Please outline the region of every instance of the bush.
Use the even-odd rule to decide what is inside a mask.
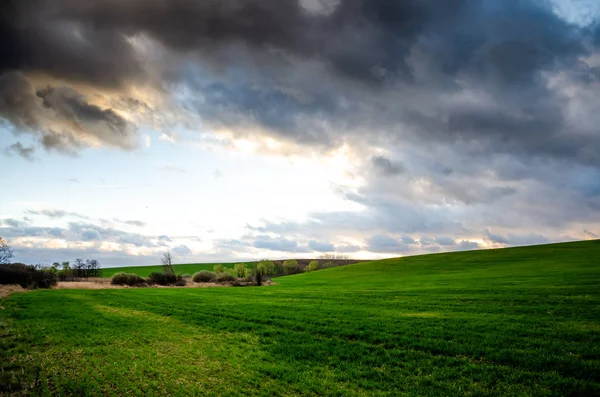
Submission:
[[[326,269],[334,267],[336,267],[341,266],[337,264],[334,262],[330,261],[325,263],[321,265],[320,264],[320,269]]]
[[[181,278],[181,276],[177,276],[171,273],[166,273],[154,272],[149,275],[148,280],[149,284],[154,284],[164,286],[170,285],[174,285],[178,281],[178,277]]]
[[[273,263],[273,269],[272,273],[273,275],[277,275],[284,274],[284,267],[282,262],[278,261],[274,262]]]
[[[222,264],[218,264],[213,267],[214,272],[218,274],[224,272],[224,266]]]
[[[310,262],[307,268],[307,271],[315,271],[321,269],[319,261],[315,260],[314,260]]]
[[[232,282],[236,281],[236,277],[230,273],[226,272],[221,272],[223,273],[218,273],[216,276],[216,281],[222,283]]]
[[[174,285],[177,286],[181,287],[186,285],[187,283],[187,281],[185,277],[181,275],[177,275],[176,277],[176,281],[175,281]]]
[[[125,273],[121,272],[113,275],[111,279],[111,284],[118,285],[137,286],[143,285],[147,282],[143,278],[136,274],[132,273]]]
[[[56,276],[52,273],[45,270],[37,269],[33,266],[17,263],[13,264],[6,264],[0,265],[0,284],[17,284],[24,288],[50,288],[57,284]]]
[[[287,260],[283,262],[283,267],[285,274],[293,274],[300,273],[302,270],[297,261],[298,260]]]
[[[213,272],[205,270],[203,270],[194,274],[192,278],[193,281],[198,283],[205,282],[214,282],[216,279],[216,274]]]
[[[192,277],[192,275],[185,273],[187,274],[183,274],[182,277],[185,279],[191,279]]]
[[[268,260],[263,260],[258,263],[258,264],[255,271],[261,275],[272,275],[275,271],[275,266],[273,262]]]
[[[243,278],[241,279],[248,277],[250,274],[250,269],[247,268],[246,264],[240,263],[239,263],[234,266],[235,277],[239,278]]]

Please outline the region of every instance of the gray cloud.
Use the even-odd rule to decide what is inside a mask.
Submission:
[[[78,213],[55,209],[46,209],[44,210],[28,210],[25,212],[29,214],[36,215],[45,216],[52,219],[59,219],[67,217],[74,217],[84,219],[89,219],[88,217]]]
[[[514,245],[518,246],[527,245],[531,245],[549,243],[550,241],[549,239],[539,234],[517,235],[510,234],[505,236],[496,234],[486,231],[486,238],[491,242],[509,245]]]
[[[442,237],[436,237],[434,241],[438,244],[444,246],[451,246],[455,245],[455,241],[452,238],[444,236],[440,236]]]
[[[16,142],[5,149],[5,153],[9,155],[14,153],[29,161],[33,161],[34,159],[35,147],[26,147],[20,142]]]
[[[146,226],[146,223],[142,221],[138,220],[122,220],[115,218],[113,218],[114,221],[120,223],[131,226],[139,227],[143,227]]]
[[[326,242],[320,242],[312,240],[308,242],[308,248],[309,248],[314,251],[321,252],[334,252],[335,248],[333,244]]]
[[[127,149],[131,149],[137,145],[136,131],[134,126],[111,109],[103,109],[87,102],[86,98],[72,88],[48,86],[35,92],[31,82],[20,72],[9,72],[0,75],[0,117],[4,118],[13,124],[19,133],[29,132],[35,135],[43,147],[66,153],[75,153],[78,149],[93,144],[97,141],[105,145]]]
[[[410,0],[392,3],[386,0],[346,0],[324,12],[309,11],[298,0],[236,0],[232,2],[177,0],[127,1],[90,1],[82,4],[68,0],[33,0],[26,3],[13,1],[4,6],[3,45],[7,54],[0,65],[0,69],[44,74],[101,88],[146,82],[165,88],[172,82],[195,88],[198,94],[183,106],[198,112],[206,121],[234,125],[254,123],[267,128],[274,135],[308,145],[336,146],[348,141],[335,130],[364,141],[435,140],[444,143],[478,141],[481,150],[494,150],[525,155],[562,156],[585,162],[598,163],[599,141],[591,136],[564,134],[575,127],[561,110],[564,103],[548,85],[544,73],[557,70],[575,72],[580,80],[594,78],[596,72],[579,60],[594,50],[586,41],[598,36],[594,29],[582,29],[561,19],[547,3],[534,0],[492,3],[463,0],[444,2]],[[16,125],[40,126],[40,116],[34,105],[40,98],[58,116],[72,122],[77,114],[81,129],[97,137],[105,144],[130,149],[133,129],[110,109],[94,108],[69,88],[55,87],[33,94],[25,82],[12,74],[0,92],[17,92],[22,100],[4,102],[2,114]],[[48,147],[77,148],[80,136],[45,132],[42,141]],[[149,73],[141,64],[142,59],[157,56],[157,42],[166,53],[167,65],[157,73]],[[488,97],[465,103],[469,96],[484,94]]]
[[[410,250],[410,245],[389,236],[385,235],[378,235],[367,239],[368,249],[370,252],[379,253],[401,253],[406,252]]]
[[[340,253],[353,253],[361,251],[363,247],[355,245],[347,244],[349,245],[339,245],[335,247],[335,252]]]
[[[180,245],[178,246],[173,248],[172,251],[175,254],[183,256],[190,255],[192,252],[189,247],[188,247],[185,245]]]
[[[384,156],[373,156],[371,161],[376,171],[384,176],[392,176],[397,175],[403,173],[405,169],[404,165],[400,162],[394,162]]]
[[[275,238],[267,236],[257,236],[254,240],[252,244],[254,248],[271,250],[272,251],[295,252],[307,252],[306,248],[301,247],[294,241],[283,238]]]
[[[10,218],[5,218],[7,219],[0,219],[0,224],[6,225],[10,227],[17,228],[23,227],[27,225],[27,222],[25,222]]]
[[[479,243],[475,242],[467,241],[460,241],[457,246],[457,250],[461,251],[466,250],[472,250],[480,248],[480,247]]]
[[[98,241],[102,239],[100,233],[96,230],[85,229],[80,232],[81,236],[84,241]],[[120,240],[119,242],[124,242]]]

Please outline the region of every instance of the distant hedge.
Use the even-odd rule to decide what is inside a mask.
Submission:
[[[216,276],[216,281],[222,283],[232,282],[236,281],[236,277],[232,274],[230,273],[225,272],[221,273],[218,273]]]
[[[116,285],[139,286],[146,284],[146,280],[136,274],[132,273],[124,273],[120,272],[122,273],[117,273],[112,276],[111,280],[111,284]]]
[[[55,274],[48,271],[34,268],[35,266],[18,263],[6,264],[0,265],[0,284],[6,284],[4,285],[14,284],[19,285],[24,288],[50,288],[56,285],[57,282]]]

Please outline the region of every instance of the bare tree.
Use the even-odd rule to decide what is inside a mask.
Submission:
[[[328,253],[321,255],[317,258],[322,262],[327,261],[334,263],[339,266],[343,265],[347,265],[353,263],[353,261],[348,255],[340,254],[335,254]]]
[[[94,259],[88,259],[86,262],[86,269],[87,273],[86,277],[99,277],[100,273],[100,266],[98,261]]]
[[[73,265],[73,276],[76,277],[84,277],[85,265],[84,261],[80,258],[76,258],[76,259]]]
[[[166,252],[161,259],[161,260],[163,267],[163,272],[167,274],[175,274],[175,271],[172,264],[172,258],[170,252]]]
[[[8,243],[4,238],[0,237],[0,264],[6,264],[10,263],[11,259],[14,257],[13,252]]]

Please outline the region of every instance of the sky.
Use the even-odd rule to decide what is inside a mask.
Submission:
[[[0,236],[9,241],[18,262],[46,264],[78,258],[99,260],[103,267],[157,264],[163,252],[170,251],[176,263],[211,262],[314,257],[330,252],[360,259],[393,257],[423,253],[490,248],[600,238],[600,6],[593,0],[449,0],[85,0],[10,0],[0,5],[0,160],[3,184],[0,200]]]

